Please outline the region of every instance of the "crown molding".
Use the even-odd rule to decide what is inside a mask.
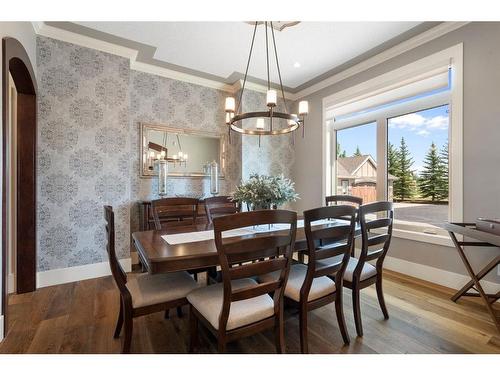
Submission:
[[[403,42],[357,64],[329,77],[322,81],[312,85],[294,94],[294,101],[312,94],[334,84],[353,76],[391,59],[395,57],[431,41],[468,24],[470,22],[444,22],[436,26]]]
[[[36,34],[70,43],[112,54],[130,59],[131,61],[135,61],[138,54],[137,50],[132,49],[115,44],[100,40],[76,33],[58,28],[48,25],[43,22],[35,22],[33,23]]]
[[[36,34],[89,48],[123,57],[129,59],[131,69],[189,83],[224,91],[233,94],[242,88],[242,80],[238,80],[232,84],[222,82],[201,77],[192,74],[181,72],[147,63],[142,62],[137,60],[139,54],[138,50],[118,45],[70,31],[58,28],[47,24],[43,22],[32,22],[33,28]],[[245,87],[254,91],[263,92],[267,92],[267,86],[247,81]],[[285,97],[292,100],[293,94],[285,92]]]
[[[242,88],[242,79],[238,80],[232,84],[206,78],[142,62],[137,60],[139,53],[138,49],[133,49],[52,26],[42,22],[32,22],[33,27],[36,34],[108,53],[120,56],[129,59],[131,69],[168,78],[186,82],[227,92],[233,94]],[[285,91],[285,97],[289,100],[295,101],[364,71],[450,32],[466,25],[469,22],[444,22],[399,44],[361,62],[304,89],[294,93]],[[247,81],[244,88],[260,92],[267,92],[267,86]]]

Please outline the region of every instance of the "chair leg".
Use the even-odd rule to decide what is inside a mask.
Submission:
[[[308,340],[307,329],[308,331],[307,324],[307,315],[308,313],[307,308],[305,305],[301,305],[299,313],[300,340],[301,352],[301,353],[305,354],[308,353]]]
[[[193,311],[193,309],[191,305],[190,308],[189,313],[190,331],[189,352],[193,353],[195,349],[198,345],[198,320]]]
[[[120,298],[120,308],[117,321],[115,330],[113,338],[118,338],[120,335],[123,324],[123,316],[124,314],[123,309],[123,305],[121,297]]]
[[[335,302],[335,309],[338,323],[344,343],[345,345],[349,345],[350,341],[350,340],[344,316],[343,305],[342,288],[339,288],[337,294]]]
[[[125,306],[124,311],[124,340],[122,349],[122,353],[130,353],[131,342],[133,329],[133,325],[132,308],[130,307]]]
[[[354,284],[352,290],[352,297],[353,307],[354,317],[357,335],[361,337],[363,336],[363,335],[360,306],[360,290],[358,286]]]
[[[177,316],[180,318],[184,317],[183,316],[182,306],[178,306],[177,309]]]
[[[169,309],[167,309],[166,311],[165,309],[164,318],[165,319],[169,319]]]
[[[382,277],[381,275],[377,278],[376,287],[377,295],[379,303],[380,306],[385,319],[389,319],[389,316],[385,302],[382,285]]]
[[[218,338],[218,350],[219,354],[227,353],[226,352],[226,342],[220,338]]]
[[[276,350],[278,354],[282,354],[285,353],[285,341],[284,332],[283,311],[281,306],[277,319],[276,317],[275,326],[275,336]]]

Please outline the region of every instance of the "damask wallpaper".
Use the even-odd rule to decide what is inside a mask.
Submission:
[[[242,139],[242,176],[244,180],[254,173],[265,174],[270,175],[283,174],[288,177],[291,177],[294,160],[293,143],[293,134],[288,135],[272,136],[261,137],[259,146],[259,136],[244,136]],[[247,112],[260,111],[266,107],[266,95],[263,93],[245,90],[242,101],[243,111]],[[276,110],[281,111],[285,111],[285,103],[279,98]],[[255,119],[245,120],[244,126],[255,127]],[[292,103],[288,102],[286,104],[288,111],[293,112]]]
[[[109,204],[115,208],[117,252],[122,259],[130,256],[130,233],[138,229],[138,200],[157,198],[157,179],[140,179],[139,174],[139,122],[145,122],[165,124],[172,127],[197,129],[226,134],[227,128],[224,122],[224,99],[227,93],[204,87],[132,70],[127,59],[53,39],[39,36],[37,40],[37,66],[39,81],[38,206],[38,270],[42,271],[101,262],[106,260],[104,223],[102,205]],[[221,194],[229,193],[244,178],[253,172],[290,174],[293,161],[293,150],[289,137],[263,137],[260,149],[256,137],[243,137],[233,132],[226,154],[226,177],[220,184]],[[168,185],[169,195],[179,195],[203,197],[209,195],[209,180],[200,178],[170,178]],[[262,94],[250,92],[244,98],[244,110],[256,107],[265,99]]]

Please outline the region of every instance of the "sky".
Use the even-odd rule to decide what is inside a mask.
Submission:
[[[440,150],[448,139],[448,128],[449,122],[448,109],[448,105],[442,106],[405,115],[390,119],[388,123],[388,141],[398,148],[403,136],[414,161],[412,168],[418,172],[422,170],[424,157],[433,141]],[[351,156],[355,151],[358,145],[362,154],[370,154],[376,161],[376,123],[372,123],[337,131],[337,140],[340,144],[341,149],[346,151],[347,156]]]

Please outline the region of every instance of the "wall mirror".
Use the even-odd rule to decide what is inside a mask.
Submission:
[[[225,171],[225,136],[215,133],[189,130],[170,127],[165,125],[158,124],[140,123],[141,141],[140,151],[142,163],[141,168],[141,177],[147,178],[158,175],[157,160],[163,158],[169,161],[168,166],[168,176],[187,177],[204,177],[210,175],[210,163],[215,160],[219,165],[219,177],[223,179]]]

